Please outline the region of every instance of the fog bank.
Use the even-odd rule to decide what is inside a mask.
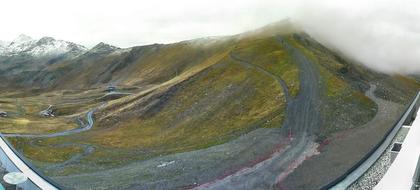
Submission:
[[[325,45],[337,49],[349,57],[357,60],[375,69],[386,72],[411,73],[420,73],[420,0],[401,0],[397,1],[387,0],[323,0],[319,1],[307,0],[219,0],[207,1],[185,0],[174,1],[170,0],[139,1],[135,0],[109,1],[95,0],[85,1],[81,0],[65,1],[45,0],[39,1],[15,0],[13,1],[2,1],[0,15],[3,19],[0,26],[5,29],[0,31],[0,40],[11,41],[21,33],[37,38],[47,36],[70,41],[91,47],[100,42],[108,43],[121,47],[126,47],[156,43],[169,43],[201,37],[223,35],[231,35],[254,29],[270,23],[288,18],[302,28],[313,37]]]
[[[349,1],[336,1],[329,0],[325,1],[303,1],[297,10],[296,14],[292,16],[292,20],[306,32],[320,42],[343,53],[347,56],[361,62],[369,67],[383,72],[394,73],[402,73],[407,74],[420,73],[420,3],[417,1],[406,0],[400,1],[392,1],[388,0],[378,1],[365,1],[361,0]]]

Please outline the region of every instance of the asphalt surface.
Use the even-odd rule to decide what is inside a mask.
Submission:
[[[5,137],[20,137],[39,138],[47,138],[63,136],[70,135],[78,133],[89,130],[92,128],[94,123],[93,114],[96,109],[95,109],[88,111],[86,115],[87,122],[84,127],[80,127],[75,129],[53,133],[47,134],[21,134],[3,133],[2,135]]]

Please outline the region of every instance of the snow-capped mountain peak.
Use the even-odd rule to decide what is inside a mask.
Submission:
[[[10,45],[10,42],[2,41],[0,39],[0,55],[3,54],[6,48],[6,45],[7,47],[9,43]]]
[[[36,56],[47,56],[64,54],[69,53],[77,55],[84,53],[87,49],[80,45],[74,43],[61,40],[57,40],[51,37],[44,37],[38,40],[36,40],[26,35],[20,35],[8,45],[3,47],[0,51],[0,55],[7,56],[11,56],[23,54],[27,55]]]
[[[42,38],[36,42],[36,46],[35,46],[29,50],[30,54],[35,55],[44,55],[57,54],[72,53],[76,54],[81,53],[87,50],[86,48],[80,45],[78,45],[74,43],[61,40],[55,40],[54,38],[50,37],[44,37]]]
[[[16,38],[7,46],[4,48],[3,53],[3,54],[7,55],[11,55],[16,54],[23,51],[29,47],[34,44],[35,40],[28,36],[23,34],[21,34]]]
[[[3,41],[0,40],[0,48],[3,47],[5,47],[9,45],[10,43],[11,42]]]
[[[12,41],[12,43],[23,43],[35,40],[29,36],[28,36],[24,34],[20,34],[19,36]]]
[[[39,45],[46,44],[51,44],[55,42],[53,41],[57,41],[53,38],[51,37],[44,37],[40,39],[37,41],[38,46]]]

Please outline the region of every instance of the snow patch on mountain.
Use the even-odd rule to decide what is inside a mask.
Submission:
[[[21,44],[29,42],[35,40],[29,36],[25,35],[26,34],[22,34],[20,35],[11,42],[11,44]]]
[[[129,52],[134,48],[124,48],[122,49],[118,49],[110,54],[111,55],[118,55]]]
[[[20,35],[15,39],[7,45],[0,47],[0,54],[4,56],[11,56],[24,54],[34,56],[47,56],[64,54],[69,53],[76,55],[81,54],[87,51],[87,48],[80,45],[74,43],[61,40],[57,40],[51,37],[44,37],[38,40],[32,39],[31,37],[24,35]]]
[[[116,50],[120,50],[121,48],[114,46],[112,46],[112,45],[101,42],[95,46],[91,49],[90,48],[89,53],[107,53],[112,52]]]
[[[0,39],[0,55],[5,51],[6,45],[7,47],[9,43],[10,45],[10,42],[2,41]]]
[[[35,43],[37,44],[31,48],[28,49],[28,53],[32,55],[49,55],[54,54],[54,55],[67,53],[80,54],[88,50],[84,47],[80,45],[74,43],[61,40],[56,40],[50,37],[44,37]]]
[[[100,50],[112,50],[121,49],[115,46],[113,46],[109,44],[103,43],[105,42],[101,42],[99,43],[91,49],[91,51]]]
[[[0,40],[0,47],[5,47],[9,45],[10,43],[11,42],[3,41]]]

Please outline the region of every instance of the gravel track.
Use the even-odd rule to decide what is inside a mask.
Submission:
[[[299,93],[295,99],[286,93],[288,97],[286,112],[286,119],[282,128],[284,135],[291,137],[290,143],[285,151],[274,155],[269,159],[265,160],[254,167],[243,170],[220,180],[199,187],[196,189],[263,189],[276,188],[281,179],[294,168],[290,166],[298,162],[303,162],[301,158],[303,153],[311,156],[315,154],[311,149],[314,145],[313,136],[320,124],[321,120],[318,110],[320,97],[319,84],[319,74],[314,64],[297,49],[289,44],[282,38],[278,36],[278,41],[291,54],[293,61],[299,66],[300,88]],[[265,70],[231,54],[232,58],[245,66],[254,68],[261,71],[274,78],[283,86],[285,92],[288,91],[283,81]]]
[[[399,117],[402,111],[404,111],[404,106],[399,104],[375,97],[374,92],[376,88],[375,84],[370,86],[372,87],[364,93],[378,105],[378,112],[370,121],[359,127],[341,131],[333,134],[330,138],[322,143],[325,143],[319,155],[308,160],[295,170],[295,172],[288,176],[285,182],[284,186],[290,189],[319,189],[335,179],[346,171],[362,158],[383,137],[392,125]]]
[[[291,53],[294,62],[298,64],[300,72],[300,92],[295,98],[289,96],[286,85],[281,79],[262,69],[245,61],[235,61],[244,66],[251,67],[276,79],[283,88],[287,99],[286,118],[282,127],[278,128],[260,128],[229,142],[204,149],[152,158],[148,160],[135,162],[117,168],[89,173],[66,176],[50,176],[62,185],[79,189],[93,189],[97,188],[110,189],[184,189],[188,188],[207,189],[264,189],[277,188],[277,182],[282,179],[309,156],[313,155],[314,148],[313,135],[317,130],[321,122],[318,110],[320,94],[318,72],[313,64],[297,49],[289,44],[279,37],[278,41]],[[172,163],[162,167],[163,163]],[[233,54],[232,59],[236,59]]]

